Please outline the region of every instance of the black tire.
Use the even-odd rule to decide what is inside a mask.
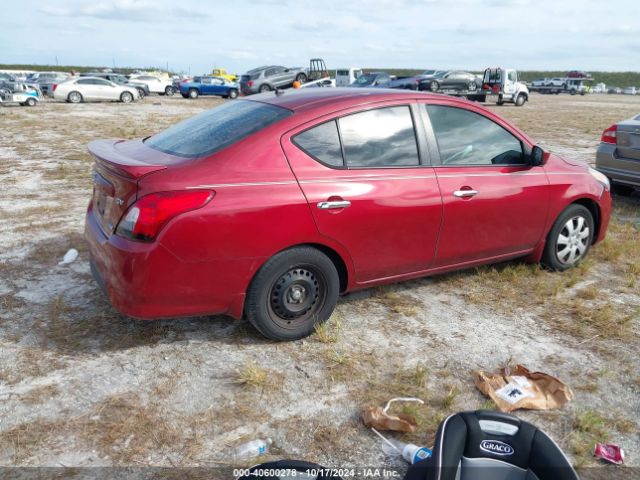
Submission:
[[[502,95],[499,95],[497,100],[496,103],[499,107],[500,106],[504,105],[504,100]]]
[[[199,95],[199,91],[197,89],[193,88],[190,88],[188,92],[188,97],[191,99],[197,99]]]
[[[329,258],[317,249],[309,247],[297,247],[276,254],[263,265],[252,281],[247,293],[245,313],[250,323],[263,335],[274,340],[294,340],[306,337],[312,333],[317,325],[327,320],[331,315],[335,307],[339,293],[339,277],[335,266]]]
[[[522,106],[524,105],[526,101],[526,97],[525,95],[521,93],[516,97],[515,104],[517,106]]]
[[[238,97],[239,93],[237,89],[230,89],[228,93],[228,98],[231,99],[235,99]]]
[[[34,98],[28,98],[25,103],[25,105],[31,107],[36,106],[37,102],[38,101]]]
[[[120,97],[120,101],[123,103],[131,103],[134,101],[134,97],[132,93],[128,92],[124,91],[126,92],[121,93]]]
[[[137,90],[139,94],[139,98],[142,99],[146,96],[145,92],[143,88],[137,88]]]
[[[175,92],[174,88],[172,86],[169,86],[165,87],[165,95],[168,96],[173,96]]]
[[[634,194],[633,193],[635,189],[633,186],[624,184],[615,183],[610,181],[611,187],[611,192],[618,195],[624,196],[628,196],[632,194]]]
[[[268,92],[272,90],[270,85],[266,84],[264,84],[260,86],[258,90],[260,92],[258,93],[263,93]]]
[[[76,91],[73,91],[69,93],[67,97],[67,101],[70,103],[80,103],[84,100],[81,93]]]
[[[307,75],[303,73],[300,73],[295,77],[295,81],[297,81],[303,84],[307,82]]]
[[[434,81],[431,82],[430,85],[429,89],[433,92],[437,92],[439,90],[440,86],[438,82],[434,80]]]
[[[183,98],[187,99],[188,98],[189,98],[188,94],[181,94]]]
[[[556,271],[563,271],[576,265],[586,256],[593,240],[594,230],[594,220],[592,214],[584,205],[572,204],[565,209],[557,218],[547,237],[546,243],[542,258],[542,264],[549,269]],[[570,223],[576,229],[572,232],[568,227]],[[584,224],[588,230],[585,236]],[[560,247],[566,245],[565,249]]]

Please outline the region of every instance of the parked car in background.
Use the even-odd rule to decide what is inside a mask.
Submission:
[[[392,80],[385,86],[388,88],[392,88],[412,90],[418,90],[419,85],[421,80],[426,77],[422,75],[416,75],[414,76],[408,76],[398,77]]]
[[[566,77],[569,78],[575,78],[584,79],[591,78],[590,74],[583,71],[582,71],[573,70],[566,73]]]
[[[36,72],[28,76],[25,83],[33,85],[39,88],[43,95],[53,96],[54,86],[65,81],[71,76],[67,73],[54,71],[55,72]]]
[[[199,77],[195,77],[190,81],[183,81],[178,84],[179,91],[184,98],[196,99],[201,95],[215,95],[233,99],[237,98],[239,94],[239,87],[237,83],[227,81],[224,78],[212,76],[203,76]]]
[[[626,87],[623,92],[626,95],[635,95],[637,94],[637,90],[636,87],[630,86],[631,87]]]
[[[542,262],[553,270],[566,270],[584,259],[591,245],[604,239],[612,206],[607,178],[583,162],[565,159],[543,150],[512,124],[481,106],[454,97],[385,89],[340,89],[314,88],[228,102],[143,140],[104,140],[91,142],[89,149],[95,160],[93,197],[86,214],[85,235],[88,242],[91,271],[115,308],[127,315],[146,319],[224,313],[239,319],[244,316],[261,332],[271,339],[290,340],[307,336],[333,313],[339,294],[385,283],[521,257]],[[423,141],[433,135],[438,142]]]
[[[482,82],[475,74],[464,71],[442,71],[423,81],[421,81],[422,89],[427,89],[433,92],[444,90],[471,91],[472,92],[478,89]]]
[[[234,74],[227,73],[226,69],[222,68],[213,68],[211,76],[215,77],[219,77],[229,82],[235,83],[238,79],[238,76]]]
[[[54,98],[60,100],[64,100],[71,103],[79,103],[89,101],[119,101],[125,103],[129,103],[139,98],[138,90],[136,88],[117,84],[101,78],[95,77],[80,77],[71,79],[56,85],[53,94]]]
[[[542,87],[546,86],[549,80],[548,78],[542,78],[540,79],[536,79],[531,82],[531,86],[534,87]]]
[[[360,88],[371,87],[386,87],[393,80],[392,76],[385,72],[370,72],[359,76],[353,83],[348,86],[353,87]]]
[[[344,87],[348,86],[353,83],[356,79],[360,77],[363,73],[362,69],[357,67],[349,67],[351,68],[336,69],[336,87]]]
[[[273,90],[277,88],[290,88],[295,80],[304,84],[307,80],[307,74],[305,69],[301,68],[290,68],[282,66],[271,66],[265,66],[254,69],[247,72],[240,77],[240,84],[241,92],[246,95],[257,93],[261,93]]]
[[[143,98],[151,93],[146,83],[140,82],[136,82],[128,79],[125,75],[121,74],[106,72],[91,72],[89,73],[81,73],[79,77],[96,77],[104,79],[120,85],[136,88],[138,90],[138,94],[139,98]]]
[[[168,78],[161,78],[149,75],[143,75],[132,75],[128,78],[130,82],[141,83],[146,85],[151,93],[156,93],[160,95],[165,95],[172,96],[175,92],[172,80]]]
[[[640,188],[640,114],[634,117],[611,126],[604,131],[601,137],[601,141],[596,154],[596,168],[610,179],[612,187],[617,193],[629,194],[636,188]]]

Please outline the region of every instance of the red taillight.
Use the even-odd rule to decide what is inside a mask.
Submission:
[[[254,83],[253,81],[248,81],[247,84],[249,87],[252,87]]]
[[[617,142],[617,125],[615,124],[603,131],[601,138],[601,142],[605,143],[616,144]]]
[[[52,88],[54,92],[55,92],[58,86],[58,84],[53,84],[53,87]]]
[[[215,192],[208,190],[193,190],[191,191],[162,192],[146,195],[133,204],[127,211],[117,226],[116,234],[129,239],[144,241],[153,241],[165,225],[173,218],[179,215],[205,206],[214,196]]]

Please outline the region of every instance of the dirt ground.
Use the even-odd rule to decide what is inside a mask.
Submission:
[[[85,145],[94,138],[141,138],[217,104],[221,100],[154,97],[132,105],[44,103],[34,108],[0,107],[0,450],[1,466],[211,466],[232,464],[231,449],[246,439],[272,437],[269,458],[296,457],[335,467],[391,466],[403,471],[403,461],[383,454],[378,439],[359,421],[359,408],[367,403],[380,404],[395,396],[419,396],[426,405],[406,409],[418,418],[419,431],[401,438],[431,447],[438,423],[450,412],[493,407],[474,386],[471,371],[518,363],[557,376],[572,386],[576,399],[559,410],[518,414],[549,432],[588,477],[601,478],[613,469],[591,459],[593,442],[607,440],[625,447],[627,466],[640,467],[640,369],[638,328],[640,307],[640,196],[614,197],[615,212],[607,241],[593,248],[587,260],[570,272],[552,273],[517,262],[376,288],[343,297],[328,325],[304,341],[277,344],[264,339],[247,324],[218,316],[141,323],[121,316],[111,309],[90,275],[86,248],[82,237],[84,213],[91,194],[91,160]],[[553,152],[592,162],[602,130],[614,122],[640,113],[640,97],[604,95],[579,97],[534,95],[524,108],[490,106]],[[57,265],[69,247],[79,249],[79,258],[68,266]]]

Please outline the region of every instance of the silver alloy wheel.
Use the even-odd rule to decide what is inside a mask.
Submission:
[[[69,94],[68,99],[71,103],[79,103],[82,101],[82,97],[80,93],[74,91]]]
[[[588,247],[588,243],[590,238],[590,232],[588,223],[583,216],[576,216],[569,219],[565,224],[559,234],[556,243],[556,254],[559,262],[565,265],[572,265],[578,262],[584,255]]]
[[[129,103],[133,101],[133,96],[131,93],[127,92],[123,92],[121,95],[121,99],[122,103]]]

